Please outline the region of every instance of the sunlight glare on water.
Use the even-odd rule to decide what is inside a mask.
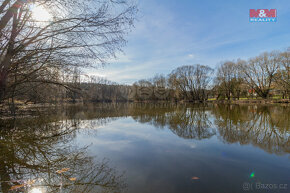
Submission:
[[[42,189],[37,188],[33,188],[29,193],[44,193],[44,191],[40,190]]]

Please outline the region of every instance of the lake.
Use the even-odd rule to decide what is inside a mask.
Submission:
[[[32,116],[14,119],[8,119],[0,120],[0,177],[1,183],[0,192],[25,192],[34,193],[57,192],[103,192],[150,193],[200,193],[275,192],[290,192],[290,108],[286,105],[261,105],[187,104],[173,104],[161,103],[155,104],[130,103],[126,104],[98,104],[92,105],[48,108],[44,111],[33,111]]]

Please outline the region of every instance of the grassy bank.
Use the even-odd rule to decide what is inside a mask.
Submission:
[[[283,103],[290,103],[290,99],[281,99],[277,98],[269,99],[254,99],[246,98],[242,98],[238,100],[232,100],[234,99],[228,100],[224,100],[208,99],[207,103],[208,102],[217,103],[234,104],[242,104],[246,103],[253,104],[266,104]]]

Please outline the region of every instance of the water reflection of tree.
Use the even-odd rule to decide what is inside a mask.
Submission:
[[[72,140],[75,136],[80,124],[79,120],[75,119],[58,121],[60,120],[46,116],[35,119],[1,120],[0,127],[0,174],[1,186],[0,190],[5,193],[12,187],[16,185],[22,184],[26,181],[31,180],[36,180],[34,184],[45,188],[49,192],[57,192],[62,188],[64,192],[121,192],[125,185],[122,179],[122,175],[118,175],[114,169],[110,168],[108,162],[104,160],[97,162],[94,158],[87,155],[86,148],[79,148],[73,145]],[[70,168],[69,171],[59,174],[55,172],[63,168]],[[23,188],[19,188],[18,190],[23,191]]]
[[[220,139],[228,143],[252,144],[261,148],[267,151],[267,152],[280,154],[285,153],[290,153],[290,141],[289,137],[290,113],[289,107],[277,106],[264,106],[258,105],[258,106],[222,105],[216,105],[212,112],[216,115],[215,123],[219,131]]]
[[[137,121],[143,123],[150,123],[156,127],[163,128],[166,126],[175,134],[183,138],[190,139],[201,139],[208,138],[215,135],[215,130],[211,128],[211,123],[209,119],[207,110],[209,110],[208,106],[202,105],[193,105],[189,106],[179,105],[175,105],[175,106],[167,104],[154,106],[146,104],[148,105],[140,105],[134,108],[133,118]]]
[[[209,119],[209,115],[204,106],[200,106],[197,108],[190,108],[186,109],[184,108],[174,112],[169,115],[169,128],[176,134],[181,137],[191,139],[202,139],[209,138],[214,135],[215,135],[215,130],[210,126],[212,125]]]
[[[138,122],[151,124],[159,128],[169,128],[174,134],[187,139],[202,139],[209,138],[218,132],[218,137],[226,143],[252,144],[269,152],[280,154],[289,153],[289,141],[290,109],[286,106],[272,106],[220,105],[211,106],[205,105],[180,105],[163,103],[165,104],[107,104],[92,106],[72,107],[55,111],[60,113],[54,113],[36,118],[0,121],[0,171],[1,191],[5,193],[14,185],[23,183],[14,180],[43,179],[42,183],[37,181],[34,185],[41,185],[51,192],[59,190],[61,177],[56,171],[66,167],[71,169],[63,174],[63,192],[121,192],[125,186],[121,176],[116,171],[109,167],[109,163],[105,161],[96,162],[93,158],[87,155],[86,148],[79,148],[73,145],[73,140],[80,128],[89,130],[117,118],[130,116]],[[76,181],[68,179],[76,177]]]
[[[161,105],[143,104],[139,104],[130,107],[130,115],[137,121],[143,123],[149,123],[160,128],[168,127],[171,131],[182,138],[191,139],[202,139],[209,138],[218,132],[218,136],[223,142],[228,143],[252,144],[271,153],[281,154],[290,152],[289,128],[290,122],[290,111],[289,107],[280,105],[276,106],[272,105],[268,106],[259,105],[255,106],[245,105],[216,105],[212,106],[204,105],[173,105],[165,104]]]
[[[147,104],[142,103],[138,104],[131,104],[129,107],[129,113],[132,117],[132,118],[138,122],[143,123],[149,123],[153,125],[157,128],[164,128],[167,124],[168,126],[168,114],[174,112],[177,107],[178,109],[178,106],[174,104],[165,103]]]

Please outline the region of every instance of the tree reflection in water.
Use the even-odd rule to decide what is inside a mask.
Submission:
[[[264,106],[260,105],[193,105],[160,103],[162,104],[107,104],[73,107],[58,109],[52,114],[47,113],[35,118],[30,118],[10,120],[1,120],[0,125],[0,171],[1,191],[5,193],[14,186],[21,185],[25,182],[31,183],[33,187],[45,188],[47,192],[59,192],[60,188],[64,192],[123,192],[126,188],[124,177],[111,167],[107,160],[98,161],[88,155],[86,147],[81,148],[72,142],[79,131],[90,131],[98,126],[105,124],[120,117],[131,116],[136,122],[151,124],[155,127],[161,129],[168,128],[176,135],[186,139],[201,140],[215,136],[225,143],[251,144],[271,153],[280,154],[289,153],[290,143],[289,139],[290,111],[289,106],[275,105]],[[55,172],[64,168],[69,168],[69,170],[60,174]],[[14,192],[23,191],[27,187],[16,188]]]
[[[288,106],[276,105],[270,105],[266,106],[260,105],[175,105],[155,105],[145,104],[133,108],[133,118],[137,121],[143,123],[149,123],[160,128],[168,127],[171,131],[180,137],[187,139],[197,139],[199,140],[212,137],[213,135],[217,135],[222,142],[229,143],[252,144],[270,153],[280,154],[289,153],[290,151],[290,127],[290,110]]]
[[[174,107],[170,105],[150,107],[150,105],[144,105],[141,109],[137,108],[136,115],[133,117],[136,121],[144,123],[148,122],[152,124],[156,127],[161,128],[167,126],[172,132],[180,137],[187,139],[200,139],[209,138],[215,134],[215,129],[212,129],[212,124],[209,118],[209,111],[208,113],[209,108],[207,106],[203,105],[188,106],[178,105]],[[143,113],[140,115],[138,115],[138,110]]]
[[[80,148],[73,144],[72,142],[78,130],[81,126],[81,122],[78,118],[70,119],[59,118],[59,116],[41,116],[37,118],[10,120],[1,120],[0,137],[0,170],[1,192],[38,192],[45,189],[45,192],[58,192],[62,189],[62,192],[121,192],[126,186],[123,180],[123,176],[110,167],[107,160],[96,161],[93,157],[88,156],[86,152],[87,148]],[[32,187],[28,187],[29,183]],[[61,170],[64,168],[63,173]]]
[[[226,106],[222,105],[217,105],[213,108],[213,112],[215,116],[215,123],[219,133],[220,139],[227,143],[251,144],[259,147],[270,153],[281,154],[290,153],[290,127],[289,129],[290,121],[290,112],[289,107],[285,106],[273,106],[275,105],[267,106],[259,106],[254,105],[250,106],[238,105],[230,105]]]

